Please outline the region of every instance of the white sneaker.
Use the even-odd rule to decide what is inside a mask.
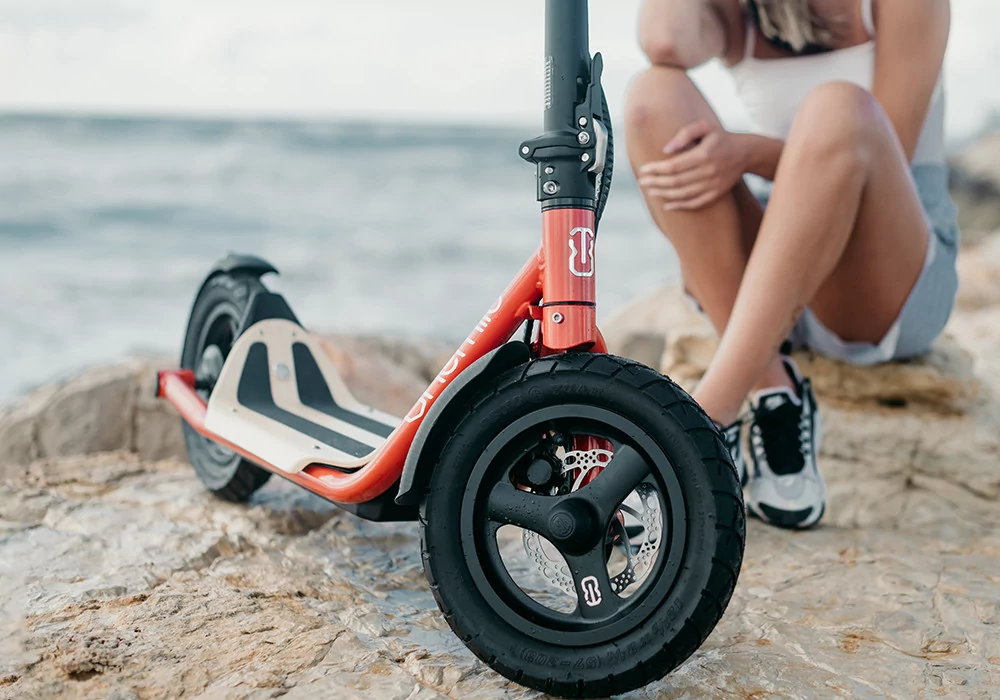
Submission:
[[[796,389],[781,388],[757,394],[753,403],[750,439],[753,474],[750,480],[747,506],[752,515],[778,527],[800,529],[812,527],[823,517],[826,505],[826,485],[818,469],[817,458],[822,438],[822,421],[809,380],[802,378],[792,362],[786,359],[785,365]]]
[[[741,436],[742,421],[738,420],[729,426],[725,427],[717,423],[716,425],[723,437],[737,471],[740,484],[743,488],[747,485],[748,475],[746,460],[742,447]]]

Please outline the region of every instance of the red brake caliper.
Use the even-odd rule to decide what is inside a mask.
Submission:
[[[573,446],[574,450],[585,451],[601,449],[599,450],[613,451],[613,446],[611,442],[607,440],[590,436],[573,436]],[[604,467],[595,467],[586,474],[582,482],[581,486],[585,486],[590,483],[603,471]],[[616,516],[624,527],[624,519],[620,509]]]

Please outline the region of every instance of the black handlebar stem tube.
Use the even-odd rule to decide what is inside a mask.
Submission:
[[[538,186],[537,197],[543,209],[560,208],[596,208],[597,164],[603,165],[605,153],[597,151],[606,145],[605,132],[599,133],[593,121],[603,119],[603,93],[600,82],[603,63],[599,55],[592,58],[589,51],[588,0],[545,0],[545,49],[544,134],[521,144],[520,157],[537,165]]]
[[[545,13],[545,99],[544,128],[546,132],[577,129],[576,116],[576,106],[584,99],[584,92],[589,82],[590,65],[588,5],[587,0],[546,0]]]

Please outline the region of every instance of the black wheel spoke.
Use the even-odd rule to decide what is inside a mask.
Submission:
[[[598,546],[581,555],[572,555],[564,554],[575,584],[578,600],[578,612],[583,618],[592,619],[609,617],[618,611],[622,602],[612,589],[608,570],[604,544],[603,540]]]
[[[492,489],[487,503],[486,514],[490,521],[504,525],[508,524],[534,531],[547,537],[546,518],[552,506],[560,499],[548,497],[517,489],[508,480],[504,480]]]
[[[621,445],[616,451],[611,461],[592,482],[578,492],[579,496],[587,499],[595,506],[599,514],[608,521],[627,496],[644,480],[651,475],[650,468],[644,457],[635,449],[627,445]]]

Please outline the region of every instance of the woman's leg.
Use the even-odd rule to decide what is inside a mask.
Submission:
[[[778,349],[807,304],[825,325],[845,340],[879,342],[897,318],[924,264],[930,234],[907,162],[890,121],[870,93],[847,83],[832,83],[818,88],[804,101],[787,142],[776,177],[774,189],[717,352],[695,396],[713,418],[724,423],[735,418],[745,396],[767,371]]]
[[[667,235],[678,255],[686,288],[699,302],[720,335],[727,326],[762,216],[761,207],[742,181],[731,194],[698,211],[665,211],[661,200],[647,197],[647,205],[657,225]],[[629,89],[626,111],[627,148],[632,167],[636,172],[646,163],[663,159],[665,146],[681,128],[697,120],[719,123],[712,109],[684,71],[665,67],[652,67],[638,76]],[[787,384],[789,380],[775,351],[753,383],[763,387]],[[735,414],[718,417],[710,414],[727,424],[735,418]]]

